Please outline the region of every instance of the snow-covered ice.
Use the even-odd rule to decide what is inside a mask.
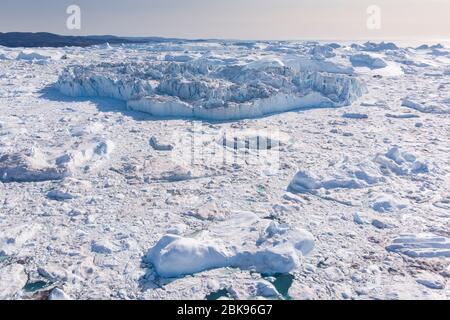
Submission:
[[[356,67],[367,67],[371,69],[381,69],[387,67],[387,64],[380,58],[373,57],[367,54],[358,54],[350,57],[350,61],[351,61],[353,66]]]
[[[284,41],[178,41],[136,45],[107,45],[84,48],[0,49],[0,299],[205,299],[213,297],[237,299],[449,299],[450,249],[450,120],[449,116],[450,48],[443,45],[403,46],[397,43],[343,43]]]
[[[281,226],[276,223],[261,219],[253,213],[238,213],[231,217],[227,221],[211,226],[209,230],[200,234],[195,238],[191,238],[174,235],[165,235],[158,242],[147,254],[147,260],[153,264],[159,275],[167,277],[174,277],[182,275],[191,274],[211,269],[228,267],[252,270],[266,274],[288,273],[298,267],[302,256],[311,252],[314,246],[314,238],[308,231],[294,229],[289,226]]]
[[[190,59],[165,59],[161,61],[153,61],[134,63],[102,63],[97,65],[68,67],[61,75],[57,84],[60,91],[68,96],[108,97],[126,101],[129,108],[164,117],[192,117],[216,120],[228,120],[259,117],[269,114],[307,107],[337,107],[351,104],[366,92],[364,83],[351,75],[335,73],[328,73],[324,70],[310,70],[302,66],[292,67],[292,57],[284,57],[289,63],[285,64],[282,57],[257,57],[232,64],[206,53],[201,57]]]
[[[393,240],[392,244],[387,247],[387,250],[401,253],[408,256],[413,257],[422,257],[426,258],[441,257],[450,257],[450,239],[443,236],[439,236],[431,234],[402,234],[397,238]]]
[[[0,269],[0,282],[2,286],[0,293],[0,299],[4,300],[13,298],[16,294],[20,292],[27,283],[27,276],[25,272],[25,269],[23,265],[15,264],[11,264]]]

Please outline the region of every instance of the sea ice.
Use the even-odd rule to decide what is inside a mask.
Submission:
[[[301,193],[314,192],[321,188],[328,189],[356,189],[365,187],[382,182],[384,179],[379,173],[377,167],[372,164],[368,165],[361,164],[358,166],[351,166],[343,164],[339,167],[328,168],[326,172],[323,172],[319,175],[315,175],[304,170],[299,171],[292,180],[288,189],[295,193]]]

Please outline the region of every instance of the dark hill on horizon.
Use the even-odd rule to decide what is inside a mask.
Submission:
[[[31,32],[12,32],[4,33],[0,32],[0,46],[10,47],[14,48],[19,47],[57,47],[74,46],[85,47],[107,43],[114,44],[134,44],[156,42],[162,42],[175,41],[180,39],[173,39],[158,37],[121,37],[109,35],[97,36],[68,36],[42,32],[33,33]]]

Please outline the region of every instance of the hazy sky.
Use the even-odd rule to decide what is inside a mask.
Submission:
[[[450,39],[450,0],[129,0],[125,1],[103,0],[0,0],[0,32],[15,31],[45,31],[66,34],[105,34],[191,38],[264,39],[421,39],[425,38],[442,39]],[[72,4],[79,5],[82,13],[81,30],[67,30],[66,25],[66,7]],[[374,4],[381,8],[381,30],[369,30],[366,25],[368,16],[366,12],[367,7]]]

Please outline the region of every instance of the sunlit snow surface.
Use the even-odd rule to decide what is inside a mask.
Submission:
[[[233,299],[263,298],[324,299],[449,299],[450,255],[450,48],[438,45],[425,45],[413,49],[389,43],[346,44],[305,42],[181,42],[160,44],[49,49],[0,49],[0,298],[70,299],[204,299],[220,292]],[[277,285],[279,277],[293,277],[287,297]]]

